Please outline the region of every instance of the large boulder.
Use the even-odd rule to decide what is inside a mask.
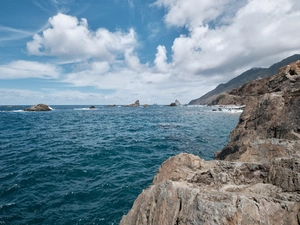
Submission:
[[[33,106],[32,106],[28,108],[25,108],[24,111],[51,111],[52,109],[52,108],[45,104],[38,104]]]
[[[141,193],[134,203],[132,208],[127,215],[122,218],[120,225],[129,225],[133,224],[146,225],[184,225],[189,224],[200,225],[205,224],[226,225],[241,224],[239,225],[260,224],[287,224],[294,225],[298,224],[298,219],[300,215],[300,194],[296,191],[300,188],[291,187],[286,193],[286,183],[282,181],[287,177],[281,177],[278,171],[283,167],[286,169],[281,173],[292,174],[295,178],[300,175],[299,168],[293,169],[292,167],[284,166],[284,162],[256,163],[247,163],[223,161],[206,161],[196,156],[189,154],[183,153],[169,159],[163,163],[154,179],[153,184]],[[299,159],[294,162],[300,163]]]

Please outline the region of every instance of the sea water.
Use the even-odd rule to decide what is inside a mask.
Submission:
[[[44,112],[22,112],[23,106],[0,106],[0,224],[100,224],[107,225],[118,224],[124,214],[128,212],[139,193],[150,185],[161,163],[170,157],[182,152],[191,153],[207,160],[211,160],[215,151],[222,149],[228,142],[230,131],[236,126],[240,113],[214,112],[208,107],[178,107],[152,106],[148,108],[138,107],[114,107],[98,106],[91,111],[88,106],[51,106],[54,111]]]

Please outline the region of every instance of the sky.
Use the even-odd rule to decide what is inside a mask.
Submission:
[[[169,104],[177,99],[184,104],[203,95],[221,83],[225,83],[248,69],[255,67],[267,67],[287,57],[300,52],[300,0],[294,0],[0,0],[0,105],[26,105],[44,103],[49,105],[68,104],[100,105],[113,104],[129,104],[139,100],[141,104]]]

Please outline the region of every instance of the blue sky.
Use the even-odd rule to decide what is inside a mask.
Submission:
[[[226,82],[244,71],[253,67],[266,67],[289,56],[300,52],[300,5],[299,0],[149,0],[0,0],[0,104],[35,104],[40,103],[55,104],[129,104],[139,99],[142,104],[169,104],[177,99],[182,103],[187,103],[191,100],[199,97],[214,88],[220,83]]]

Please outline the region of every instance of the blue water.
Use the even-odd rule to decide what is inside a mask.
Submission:
[[[213,153],[226,145],[230,132],[236,125],[240,114],[232,114],[221,112],[212,112],[210,108],[200,107],[166,107],[154,106],[149,108],[135,107],[113,107],[97,106],[96,110],[88,110],[88,106],[51,106],[54,110],[50,112],[26,112],[18,111],[25,106],[0,107],[0,224],[100,224],[107,225],[118,224],[122,216],[128,212],[138,194],[150,184],[161,163],[170,157],[182,152],[192,153],[208,160],[213,159]]]

